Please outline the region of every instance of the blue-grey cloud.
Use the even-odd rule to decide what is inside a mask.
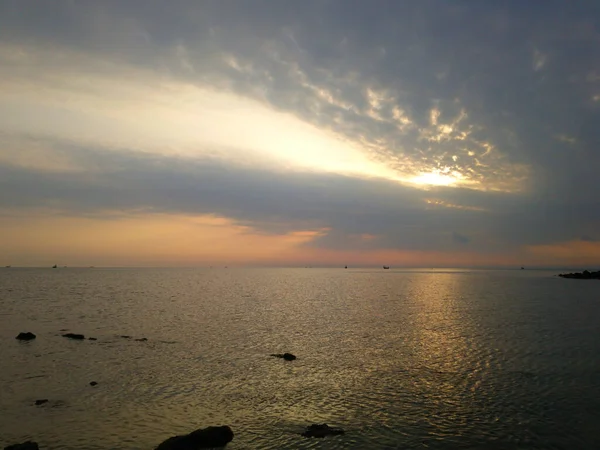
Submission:
[[[452,234],[452,238],[454,242],[461,244],[468,244],[471,240],[469,237],[464,235],[457,232],[453,232]]]
[[[311,246],[339,249],[453,250],[457,244],[468,244],[476,251],[496,251],[526,244],[542,244],[574,239],[590,231],[587,224],[600,222],[600,209],[591,206],[557,205],[551,209],[533,206],[519,195],[440,188],[424,191],[381,180],[365,180],[333,174],[289,173],[248,167],[212,159],[200,160],[171,156],[151,155],[125,149],[118,150],[77,146],[66,142],[53,142],[77,170],[49,170],[5,164],[0,166],[0,209],[31,208],[52,208],[65,215],[98,217],[154,213],[187,214],[215,214],[226,217],[263,233],[283,234],[291,231],[329,229],[327,233],[310,243]],[[359,235],[372,235],[373,239],[361,240]],[[437,198],[437,204],[427,203],[430,198]]]

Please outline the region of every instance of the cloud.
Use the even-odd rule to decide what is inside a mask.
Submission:
[[[5,211],[44,207],[71,216],[110,217],[109,211],[130,214],[216,215],[261,235],[316,232],[297,246],[335,251],[400,251],[451,252],[461,249],[490,255],[531,250],[592,236],[600,223],[598,198],[600,159],[599,103],[600,37],[593,19],[598,12],[597,2],[584,0],[565,8],[556,1],[544,5],[484,2],[460,4],[438,0],[366,3],[337,0],[294,2],[194,2],[190,0],[128,2],[56,1],[50,6],[27,0],[0,2],[0,204]],[[594,247],[569,246],[587,256]]]
[[[471,240],[470,238],[466,236],[456,232],[453,232],[452,234],[452,238],[454,242],[461,244],[468,244]]]
[[[153,213],[181,215],[198,215],[215,214],[260,233],[282,234],[303,230],[327,230],[306,245],[336,249],[371,249],[452,250],[452,242],[466,243],[466,235],[477,236],[477,248],[482,251],[531,243],[546,243],[580,234],[587,228],[573,225],[579,223],[596,223],[600,218],[596,210],[583,209],[557,210],[556,216],[544,215],[540,208],[533,208],[516,194],[489,193],[445,187],[436,188],[434,192],[419,190],[384,179],[363,179],[343,175],[254,167],[214,158],[193,158],[184,156],[151,154],[134,150],[97,148],[59,141],[37,140],[37,149],[30,157],[63,162],[57,166],[32,165],[16,159],[0,167],[0,208],[7,210],[18,208],[52,208],[64,215],[98,217],[117,212],[130,215]],[[440,199],[435,205],[429,201],[432,194]],[[461,229],[461,233],[450,233],[454,229]],[[357,238],[366,235],[374,237],[370,239]],[[24,142],[21,148],[30,148]]]

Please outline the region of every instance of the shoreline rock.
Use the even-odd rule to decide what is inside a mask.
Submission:
[[[233,440],[234,434],[229,426],[212,426],[202,429],[200,429],[186,435],[176,436],[170,438],[161,443],[155,450],[193,450],[206,448],[223,447]]]
[[[29,341],[30,340],[36,339],[36,335],[34,333],[28,332],[20,332],[16,337],[17,340]]]
[[[571,273],[567,273],[559,274],[558,276],[562,278],[575,279],[593,279],[600,280],[600,271],[592,272],[591,272],[587,270],[582,271],[584,272]]]
[[[338,428],[333,428],[324,423],[325,424],[313,424],[307,427],[301,436],[312,438],[312,437],[319,438],[324,438],[328,436],[342,435],[345,434],[345,430]]]
[[[46,403],[48,403],[49,400],[47,399],[39,399],[35,401],[35,405],[38,406],[42,405]]]

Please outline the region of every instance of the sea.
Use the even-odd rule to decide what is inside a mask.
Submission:
[[[227,449],[507,449],[600,449],[600,281],[560,279],[553,271],[520,270],[376,269],[249,269],[220,267],[209,269],[112,269],[94,268],[0,269],[0,447],[33,439],[44,450],[152,450],[165,439],[212,425],[230,425],[235,435]],[[323,423],[346,430],[344,435],[319,439],[300,436],[306,425]],[[14,336],[27,330],[38,336],[30,342],[17,341]],[[97,340],[70,340],[61,334],[80,333]],[[289,362],[269,355],[288,352],[298,357]],[[39,398],[49,401],[36,407]]]

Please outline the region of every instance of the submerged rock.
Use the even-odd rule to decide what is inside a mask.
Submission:
[[[68,333],[61,335],[64,337],[76,340],[84,340],[85,338],[86,337],[82,334]]]
[[[131,339],[131,336],[127,335],[122,335],[119,337],[126,339]]]
[[[39,447],[37,443],[32,441],[28,441],[23,443],[11,445],[4,447],[4,450],[39,450]]]
[[[89,384],[91,385],[89,386],[95,386],[99,384],[95,381],[91,381]]]
[[[97,341],[97,338],[91,337],[89,337],[88,340],[95,341]]]
[[[48,402],[50,400],[46,399],[39,399],[35,401],[35,405],[37,406],[42,405]]]
[[[229,426],[219,426],[215,427],[209,427],[197,430],[189,434],[180,436],[171,437],[160,444],[155,450],[194,450],[208,448],[223,447],[228,443],[232,441],[234,436],[233,432]]]
[[[271,354],[271,356],[279,358],[281,358],[287,361],[291,361],[296,359],[298,358],[294,355],[290,353],[285,353],[283,354]]]
[[[17,337],[15,338],[19,340],[23,340],[27,341],[32,340],[36,338],[36,335],[30,332],[20,332]]]
[[[145,338],[137,338],[134,340],[140,342],[144,342],[148,341],[148,339],[144,337]]]
[[[329,427],[327,424],[313,424],[308,426],[302,434],[302,436],[307,437],[323,438],[329,436],[341,435],[345,433],[343,429]]]

